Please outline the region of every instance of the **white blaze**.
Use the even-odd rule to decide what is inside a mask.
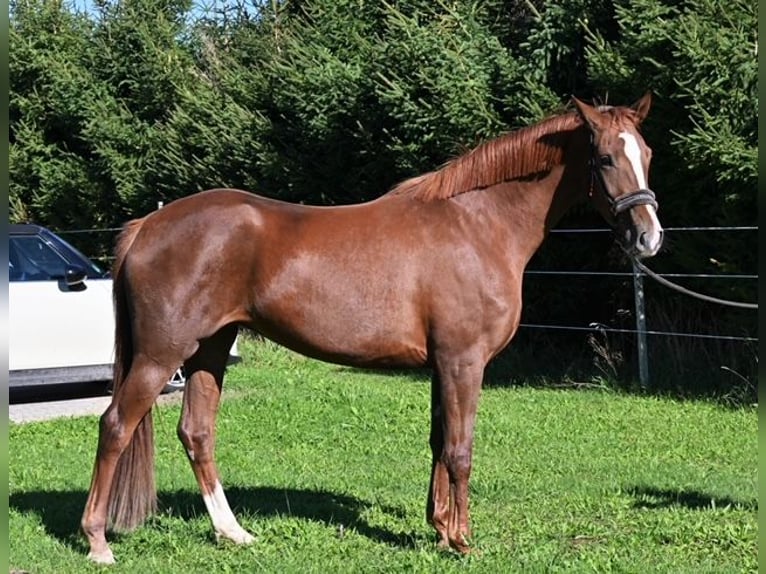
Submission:
[[[627,132],[621,132],[618,137],[624,141],[624,151],[632,166],[637,180],[638,189],[648,189],[641,162],[641,153],[639,145],[635,136]]]

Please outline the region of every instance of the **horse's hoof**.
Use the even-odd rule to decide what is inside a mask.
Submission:
[[[453,543],[452,548],[461,555],[466,556],[472,553],[472,551],[471,547],[465,544]]]
[[[216,539],[218,540],[225,539],[239,545],[248,545],[255,541],[256,538],[242,528],[238,528],[224,532],[222,531],[216,532]]]
[[[247,532],[243,530],[241,534],[233,541],[236,543],[242,545],[247,545],[252,543],[255,541],[255,537]]]
[[[456,539],[450,539],[450,547],[455,551],[464,556],[474,553],[466,536],[461,533]]]
[[[437,544],[437,550],[444,552],[455,552],[461,555],[468,555],[473,553],[474,551],[464,538],[461,538],[460,541],[456,540],[440,539]]]
[[[88,555],[88,559],[97,564],[106,565],[110,565],[116,563],[114,556],[111,549],[107,548],[106,550],[98,552],[91,551]]]

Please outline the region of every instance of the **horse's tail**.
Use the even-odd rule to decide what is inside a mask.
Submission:
[[[152,414],[150,410],[139,423],[117,464],[109,496],[108,517],[111,528],[116,531],[129,531],[138,526],[157,509],[157,501],[154,471],[154,444]],[[115,355],[113,375],[113,395],[117,394],[130,370],[134,354],[132,321],[127,281],[125,275],[124,263],[131,246],[145,219],[138,219],[128,223],[119,236],[115,252],[116,257],[112,268],[115,321]]]

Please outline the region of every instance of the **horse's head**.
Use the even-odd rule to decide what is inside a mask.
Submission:
[[[647,115],[651,102],[651,96],[648,92],[630,108],[593,107],[573,98],[574,103],[590,134],[590,195],[595,206],[602,215],[618,232],[618,238],[624,248],[630,255],[640,258],[650,257],[657,253],[662,243],[663,231],[656,214],[658,205],[654,194],[647,185],[651,151],[637,129]]]

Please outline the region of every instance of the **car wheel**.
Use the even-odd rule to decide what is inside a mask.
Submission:
[[[184,390],[186,381],[186,376],[184,368],[180,367],[166,384],[162,391],[163,394]]]

